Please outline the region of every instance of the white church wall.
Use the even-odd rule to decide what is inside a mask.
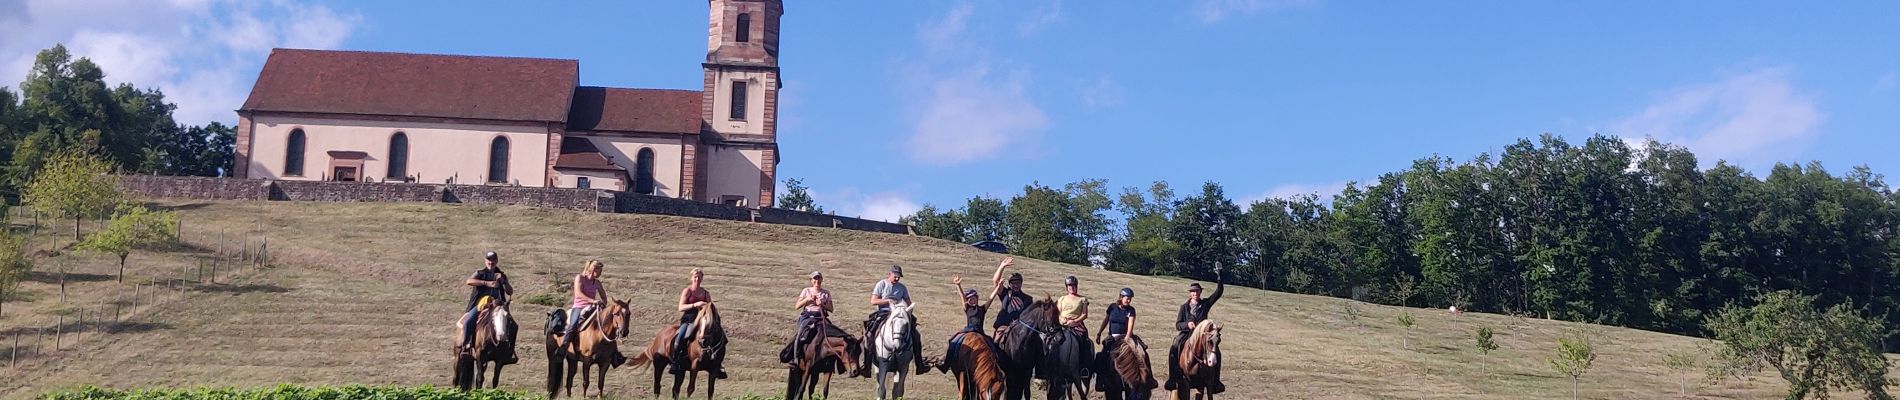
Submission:
[[[642,147],[654,150],[654,174],[656,195],[668,197],[679,197],[682,178],[682,158],[683,146],[679,137],[663,138],[645,138],[610,136],[589,136],[589,140],[606,156],[618,166],[627,170],[630,176],[638,170],[635,168],[636,158]]]
[[[359,151],[369,154],[363,165],[362,176],[368,180],[383,181],[387,175],[390,139],[397,132],[405,133],[408,144],[407,175],[417,177],[419,182],[441,183],[453,177],[458,184],[481,184],[486,182],[491,141],[498,136],[507,138],[510,146],[508,161],[508,183],[531,187],[543,187],[547,179],[546,162],[548,153],[546,127],[327,119],[264,115],[256,115],[251,119],[255,124],[252,135],[249,177],[255,179],[300,180],[324,180],[328,175],[329,151]],[[303,176],[284,176],[288,135],[295,129],[303,129],[305,137]]]
[[[719,202],[727,196],[743,196],[748,206],[757,207],[759,199],[763,150],[740,149],[720,146],[708,146],[705,156],[709,157],[708,162],[708,201]]]

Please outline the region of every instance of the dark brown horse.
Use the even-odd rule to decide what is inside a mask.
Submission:
[[[697,377],[700,372],[708,372],[707,389],[707,399],[713,399],[717,380],[724,376],[723,363],[725,357],[727,341],[716,306],[710,302],[698,315],[694,325],[696,331],[685,352],[686,360],[671,360],[672,342],[679,327],[677,323],[660,328],[644,353],[627,360],[636,364],[646,364],[653,369],[653,395],[659,397],[661,390],[660,376],[672,362],[685,362],[684,374],[674,373],[673,398],[679,398],[681,385],[685,383],[688,397],[696,390]]]
[[[1220,349],[1221,333],[1221,325],[1210,319],[1199,322],[1183,344],[1178,360],[1170,360],[1181,368],[1183,376],[1172,396],[1177,400],[1187,400],[1190,393],[1195,393],[1194,399],[1213,400],[1214,394],[1210,389],[1218,380],[1222,362]]]
[[[518,328],[505,305],[490,305],[477,314],[474,339],[472,349],[467,352],[461,351],[459,341],[453,353],[454,375],[452,379],[452,385],[464,391],[481,387],[487,367],[492,363],[494,367],[493,377],[489,381],[489,388],[497,387],[503,366],[512,364],[518,361],[515,350],[515,338]],[[454,337],[458,339],[462,337],[459,326]]]
[[[619,349],[618,339],[627,337],[629,331],[631,313],[627,302],[609,298],[604,307],[585,320],[580,321],[581,326],[566,348],[559,348],[561,330],[551,329],[546,338],[546,348],[549,362],[547,388],[549,398],[554,398],[562,387],[563,371],[565,376],[566,395],[571,397],[575,374],[581,375],[582,381],[583,397],[588,396],[588,385],[595,385],[595,396],[604,396],[605,377],[608,369],[621,365],[625,359]],[[550,326],[554,318],[564,318],[564,316],[550,315]],[[598,373],[593,376],[588,375],[596,366]],[[559,309],[554,313],[563,313]],[[598,382],[590,382],[597,378]]]
[[[993,337],[1000,350],[1005,380],[1005,398],[1011,400],[1027,399],[1036,368],[1042,361],[1045,352],[1042,332],[1058,329],[1056,307],[1052,300],[1046,298],[1033,302],[1015,322],[997,329]],[[1042,310],[1032,316],[1030,310]]]
[[[1146,346],[1139,337],[1132,336],[1111,341],[1102,351],[1103,364],[1097,366],[1096,378],[1107,400],[1147,400],[1156,386]]]
[[[788,367],[786,400],[796,400],[813,398],[815,394],[822,398],[830,398],[829,391],[831,380],[836,374],[856,369],[862,348],[858,340],[848,335],[835,336],[830,333],[837,329],[821,319],[811,341],[792,350],[799,354]],[[821,375],[824,387],[821,393],[817,393]]]
[[[1086,400],[1088,392],[1088,378],[1082,374],[1083,370],[1095,361],[1095,355],[1088,352],[1084,341],[1089,339],[1069,328],[1058,324],[1059,311],[1052,301],[1045,299],[1038,301],[1025,310],[1018,321],[1030,324],[1041,338],[1043,352],[1035,368],[1033,377],[1047,381],[1047,398],[1051,400],[1067,399],[1073,393]]]
[[[959,347],[955,359],[943,361],[953,367],[960,399],[967,400],[1001,400],[1005,394],[1005,377],[1001,355],[990,340],[980,332],[968,332],[959,342]]]

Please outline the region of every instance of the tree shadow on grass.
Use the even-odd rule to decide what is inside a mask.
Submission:
[[[204,208],[210,206],[212,203],[202,202],[192,202],[173,205],[160,205],[162,204],[147,202],[146,206],[156,210],[177,211],[194,210]]]
[[[41,334],[43,340],[51,340],[56,331],[63,335],[72,335],[78,333],[87,333],[102,332],[115,334],[122,333],[142,333],[163,330],[175,329],[171,324],[159,322],[131,321],[88,321],[83,324],[69,322],[58,329],[54,325],[38,326],[22,326],[0,329],[0,346],[10,345],[13,337],[17,335],[21,337],[22,343],[30,343],[34,334]]]
[[[116,275],[70,272],[65,273],[66,283],[97,282],[109,281],[117,279]],[[34,271],[26,277],[25,281],[48,284],[58,284],[60,281],[60,273],[56,271]]]
[[[248,294],[253,293],[269,293],[273,294],[290,292],[291,289],[281,286],[273,284],[241,284],[237,285],[223,284],[199,284],[192,287],[190,290],[207,293],[228,293],[232,295]]]

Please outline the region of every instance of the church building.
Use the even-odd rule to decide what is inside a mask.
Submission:
[[[784,9],[780,0],[710,0],[708,47],[703,66],[703,87],[689,90],[581,86],[577,60],[274,48],[238,115],[235,177],[251,179],[403,182],[605,189],[751,207],[772,205],[779,154],[776,134],[777,100],[781,84],[778,63],[779,23]]]

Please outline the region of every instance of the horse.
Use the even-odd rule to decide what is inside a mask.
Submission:
[[[967,332],[958,343],[958,350],[953,360],[943,360],[955,369],[954,376],[961,400],[1001,400],[1005,394],[1005,377],[1001,356],[991,340],[979,332]]]
[[[1094,354],[1087,354],[1083,341],[1089,340],[1068,327],[1057,324],[1059,313],[1054,303],[1045,299],[1032,304],[1022,315],[1018,322],[1027,322],[1042,338],[1043,354],[1034,371],[1034,377],[1047,381],[1047,398],[1052,400],[1067,399],[1072,390],[1082,398],[1086,398],[1088,393],[1088,378],[1081,373],[1094,359]]]
[[[1147,400],[1156,386],[1148,356],[1146,347],[1139,337],[1129,336],[1115,341],[1114,345],[1103,349],[1101,356],[1103,362],[1097,368],[1098,389],[1103,389],[1106,400]]]
[[[723,364],[725,357],[727,341],[716,306],[709,302],[699,313],[695,321],[695,338],[689,342],[685,355],[687,360],[671,360],[672,342],[679,328],[679,324],[671,324],[660,329],[642,354],[628,360],[632,363],[652,367],[653,396],[658,397],[661,392],[661,375],[674,362],[685,362],[684,374],[675,372],[672,393],[674,399],[679,398],[681,384],[687,385],[686,392],[689,397],[695,392],[699,372],[708,372],[707,389],[707,399],[713,399],[717,380],[724,377]]]
[[[799,356],[789,363],[786,400],[796,400],[812,398],[815,393],[822,374],[824,387],[821,398],[830,398],[829,391],[831,380],[835,374],[856,369],[861,349],[857,338],[834,336],[830,334],[835,328],[826,320],[819,319],[813,321],[816,332],[811,333],[814,337],[807,343],[800,345],[794,344],[792,351],[797,352]]]
[[[909,328],[913,317],[912,313],[914,306],[906,301],[890,305],[890,312],[877,331],[877,336],[866,340],[872,343],[872,363],[875,368],[874,377],[877,382],[877,399],[900,398],[904,396],[904,380],[910,372],[909,367],[913,357],[921,356],[912,352],[909,345],[911,338]]]
[[[1035,369],[1042,361],[1045,352],[1042,331],[1053,329],[1057,329],[1057,315],[1054,302],[1046,298],[1032,303],[1016,321],[998,328],[993,336],[1002,356],[1002,364],[1005,380],[1005,398],[1013,400],[1027,399]],[[1028,319],[1029,309],[1048,309],[1035,319]]]
[[[478,313],[476,320],[475,335],[472,347],[468,352],[461,351],[459,341],[463,327],[457,326],[454,336],[458,340],[453,351],[454,376],[451,384],[464,391],[480,388],[487,368],[490,363],[494,364],[493,376],[489,381],[489,387],[494,388],[498,386],[503,366],[517,362],[514,338],[518,328],[505,305],[491,305]]]
[[[566,395],[571,397],[574,378],[577,373],[582,379],[583,397],[587,396],[589,383],[594,385],[598,396],[604,396],[605,377],[608,369],[621,365],[626,360],[618,348],[617,338],[625,338],[629,333],[631,322],[631,311],[627,301],[608,299],[607,305],[583,321],[565,350],[559,347],[566,316],[562,309],[550,312],[545,346],[549,364],[546,387],[549,398],[555,398],[562,386],[562,376],[565,372]],[[598,383],[589,382],[595,378],[587,373],[598,366]]]
[[[1172,397],[1177,400],[1188,400],[1188,394],[1198,390],[1195,399],[1213,400],[1214,394],[1210,389],[1218,380],[1221,367],[1220,353],[1221,325],[1211,319],[1199,322],[1183,344],[1178,360],[1169,360],[1179,365],[1183,374]]]

